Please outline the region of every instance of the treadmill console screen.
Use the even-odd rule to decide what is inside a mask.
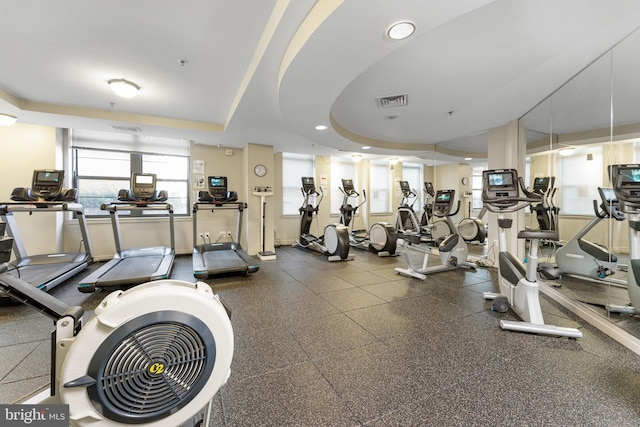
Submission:
[[[147,199],[151,197],[155,194],[156,186],[156,175],[147,173],[133,173],[131,180],[131,191],[134,197],[143,199]]]
[[[314,192],[315,191],[315,187],[314,178],[312,177],[302,177],[301,180],[302,180],[303,192],[306,194],[310,194]]]
[[[36,196],[44,198],[52,198],[57,196],[61,193],[64,174],[64,170],[35,170],[33,175],[32,184],[32,191]]]
[[[218,200],[227,199],[227,177],[223,176],[208,176],[208,182],[209,192],[214,199]]]

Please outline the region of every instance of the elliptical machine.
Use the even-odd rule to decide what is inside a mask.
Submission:
[[[395,271],[403,275],[412,277],[424,280],[428,274],[436,273],[457,268],[477,268],[476,264],[467,261],[468,253],[468,248],[466,242],[457,231],[456,224],[450,219],[458,213],[460,205],[459,200],[455,212],[453,210],[453,202],[455,198],[455,190],[437,190],[433,210],[434,216],[445,219],[453,232],[442,241],[438,246],[438,248],[441,265],[429,267],[427,266],[431,248],[417,245],[420,241],[419,237],[411,236],[403,236],[401,244],[403,249],[402,254],[409,268],[395,268]],[[417,268],[413,263],[410,252],[411,251],[419,252],[424,254],[422,266]]]
[[[292,246],[307,248],[325,254],[329,261],[342,261],[351,260],[355,257],[349,254],[349,232],[347,226],[339,224],[330,224],[325,227],[323,236],[319,237],[310,234],[310,228],[315,213],[316,215],[324,195],[321,187],[319,194],[316,190],[313,177],[302,177],[302,186],[301,191],[304,197],[303,205],[299,209],[301,217],[300,235],[299,240]],[[310,201],[310,197],[321,196],[314,206]]]
[[[538,269],[540,276],[545,279],[552,280],[562,279],[563,274],[579,276],[597,280],[603,280],[622,285],[626,285],[625,281],[613,279],[608,276],[614,275],[617,264],[617,256],[605,246],[596,244],[584,239],[585,235],[602,220],[612,218],[618,221],[623,221],[625,216],[620,209],[620,204],[612,188],[603,188],[599,187],[598,191],[601,201],[599,205],[597,201],[593,200],[595,216],[591,221],[570,240],[555,252],[555,261],[557,266],[547,263],[540,263]]]
[[[604,307],[610,312],[616,312],[628,314],[637,314],[640,307],[640,285],[637,280],[640,276],[640,164],[620,164],[608,166],[609,174],[616,195],[620,203],[620,208],[623,213],[627,215],[629,226],[629,273],[627,276],[627,288],[630,301],[630,305],[626,306],[620,306],[608,304]]]
[[[371,251],[379,256],[396,256],[396,237],[394,228],[389,223],[378,222],[374,223],[370,228],[368,232],[365,230],[353,230],[353,223],[351,222],[359,207],[363,205],[366,201],[366,191],[362,189],[363,201],[354,206],[349,203],[349,198],[357,199],[360,195],[355,189],[352,179],[342,179],[342,187],[338,187],[343,194],[343,201],[340,210],[340,223],[347,227],[351,224],[351,231],[349,231],[349,242],[352,247]]]
[[[579,338],[583,335],[578,329],[545,325],[539,301],[539,286],[537,282],[538,242],[542,239],[558,241],[558,232],[551,230],[522,230],[518,232],[518,239],[530,239],[528,261],[526,266],[512,253],[507,250],[507,239],[506,230],[511,228],[513,220],[504,217],[505,213],[515,212],[541,200],[542,195],[529,192],[515,169],[483,170],[483,187],[482,200],[489,211],[498,214],[499,241],[499,272],[498,277],[500,293],[484,293],[485,299],[493,300],[492,310],[506,313],[510,307],[523,321],[523,322],[500,320],[501,328],[514,331]]]

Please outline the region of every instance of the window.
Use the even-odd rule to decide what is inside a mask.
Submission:
[[[299,215],[299,208],[302,204],[303,200],[303,196],[301,192],[302,185],[301,180],[302,177],[315,177],[315,159],[313,155],[283,153],[282,159],[283,180],[282,184],[283,192],[283,215]]]
[[[424,177],[423,172],[422,165],[418,163],[408,163],[402,162],[402,172],[403,180],[408,181],[411,188],[415,191],[417,196],[415,200],[414,206],[418,207],[418,211],[422,207],[422,203],[424,191]]]
[[[71,142],[73,177],[73,186],[79,190],[79,201],[83,206],[87,217],[109,216],[107,212],[100,209],[101,204],[115,201],[120,189],[129,189],[131,176],[133,172],[155,173],[157,178],[157,190],[167,190],[169,197],[168,202],[172,204],[175,215],[188,215],[190,211],[189,204],[189,172],[188,141],[157,138],[145,143],[133,140],[137,135],[118,134],[82,131],[72,131]],[[159,214],[145,211],[145,215]]]
[[[369,185],[370,189],[369,200],[370,211],[372,214],[381,213],[388,214],[391,210],[391,203],[390,178],[389,165],[387,161],[370,161],[370,180]]]
[[[358,186],[356,163],[350,158],[332,158],[331,163],[331,170],[330,183],[331,187],[330,191],[331,195],[331,214],[340,214],[340,208],[342,204],[344,196],[338,187],[342,187],[342,179],[352,179],[356,191],[362,194],[361,190]],[[349,202],[355,206],[359,201],[351,199]]]
[[[483,208],[482,195],[482,175],[483,171],[487,169],[485,166],[476,166],[472,168],[472,179],[471,183],[472,199],[472,210],[480,210]]]
[[[592,154],[592,160],[587,160],[587,149],[576,149],[574,153],[568,156],[559,156],[559,163],[561,174],[560,182],[556,182],[555,186],[559,188],[561,204],[560,207],[560,213],[571,215],[593,215],[593,200],[598,200],[599,196],[597,192],[597,187],[602,186],[603,166],[603,162],[602,147],[593,147],[588,149],[588,153]]]

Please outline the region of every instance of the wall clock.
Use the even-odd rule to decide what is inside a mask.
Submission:
[[[257,164],[254,168],[254,172],[256,176],[260,177],[264,177],[267,173],[267,169],[265,165],[261,164]]]
[[[463,177],[461,181],[462,183],[462,185],[467,185],[468,183],[468,179],[467,177]]]

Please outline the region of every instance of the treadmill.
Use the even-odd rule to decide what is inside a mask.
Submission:
[[[168,279],[172,269],[175,256],[174,215],[172,204],[166,202],[169,194],[165,191],[156,191],[156,175],[147,173],[133,173],[131,180],[131,188],[120,190],[118,196],[118,201],[102,205],[101,209],[109,212],[113,230],[116,249],[114,258],[79,282],[78,287],[79,291],[86,293],[94,292],[98,288],[133,286],[156,280]],[[119,217],[120,211],[139,212],[143,214],[147,212],[167,212],[169,221],[170,247],[159,246],[129,249],[123,249]]]
[[[39,289],[45,291],[49,290],[85,269],[89,264],[93,263],[93,259],[87,226],[82,205],[77,203],[78,189],[63,189],[64,170],[43,169],[34,171],[31,188],[18,187],[13,190],[11,197],[11,202],[0,203],[0,237],[4,236],[5,232],[12,241],[13,252],[16,259],[11,263],[8,272]],[[64,252],[34,255],[28,255],[18,228],[14,213],[25,212],[31,214],[69,212],[75,214],[81,234],[82,251],[76,252]],[[7,297],[3,292],[2,297]]]
[[[241,247],[240,243],[243,211],[247,208],[246,202],[237,202],[237,193],[227,191],[227,177],[219,176],[208,176],[208,191],[199,191],[198,202],[193,203],[193,241],[194,247],[192,259],[194,276],[198,278],[207,278],[217,275],[229,273],[240,273],[247,274],[256,272],[259,268],[259,262],[247,254]],[[238,212],[237,233],[236,231],[237,241],[231,242],[206,242],[198,245],[198,235],[197,216],[199,210],[208,210],[212,212],[219,210],[234,210]]]

